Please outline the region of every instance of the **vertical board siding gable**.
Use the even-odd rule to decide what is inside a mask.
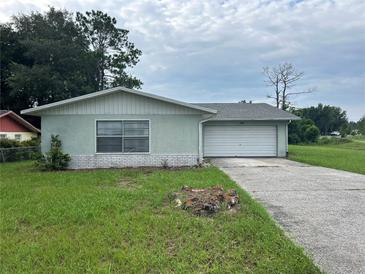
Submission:
[[[49,115],[79,114],[139,114],[143,115],[154,114],[158,115],[173,114],[201,114],[201,111],[178,105],[171,103],[161,101],[154,99],[127,93],[119,92],[107,95],[61,106],[46,110],[42,113]]]

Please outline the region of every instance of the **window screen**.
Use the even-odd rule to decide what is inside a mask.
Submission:
[[[97,121],[97,131],[96,142],[97,152],[114,153],[118,153],[149,152],[149,120],[119,120],[117,121]]]

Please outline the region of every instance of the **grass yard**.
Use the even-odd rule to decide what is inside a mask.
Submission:
[[[313,263],[274,223],[263,208],[251,198],[223,173],[214,167],[201,169],[169,170],[138,169],[50,172],[39,172],[34,170],[30,161],[0,165],[1,183],[1,252],[0,273],[182,273],[319,273],[318,269]],[[220,213],[213,217],[197,217],[170,205],[167,198],[169,192],[179,190],[184,184],[196,187],[205,187],[218,184],[237,189],[241,198],[242,207],[237,214]]]
[[[353,138],[352,142],[333,145],[334,144],[324,145],[289,145],[289,159],[305,163],[337,169],[358,173],[365,174],[365,139],[357,139]]]

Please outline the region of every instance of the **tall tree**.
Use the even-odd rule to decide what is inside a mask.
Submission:
[[[51,8],[44,14],[34,12],[29,15],[14,16],[9,30],[16,38],[16,43],[22,49],[11,55],[7,56],[11,59],[9,63],[9,73],[6,77],[6,83],[4,97],[2,91],[2,98],[6,102],[11,102],[8,107],[15,111],[41,104],[45,104],[91,92],[95,90],[93,79],[92,69],[93,65],[88,57],[88,42],[78,27],[73,20],[72,15],[66,11],[58,10]],[[11,43],[12,36],[8,35],[6,43]]]
[[[20,94],[11,94],[11,89],[7,80],[11,76],[11,72],[10,68],[12,63],[28,63],[28,60],[24,56],[25,48],[20,44],[18,34],[13,29],[11,24],[0,24],[0,74],[0,99],[1,109],[11,109],[20,101],[25,99],[24,96],[19,96]],[[19,95],[17,96],[12,96],[14,95]]]
[[[130,75],[125,70],[136,65],[142,52],[138,49],[137,49],[133,43],[128,41],[128,30],[122,29],[116,27],[117,22],[116,19],[101,11],[93,11],[83,14],[78,12],[76,16],[76,20],[78,24],[87,38],[95,59],[96,59],[96,65],[95,78],[98,90],[101,90],[107,87],[121,85],[133,88],[140,88],[142,82],[136,78]]]
[[[305,74],[302,72],[298,72],[292,64],[288,63],[284,63],[272,68],[268,67],[263,67],[263,73],[266,79],[265,80],[266,83],[274,88],[274,95],[268,95],[268,99],[269,98],[275,99],[276,107],[285,110],[289,108],[290,102],[289,98],[294,95],[305,93],[311,93],[313,90],[294,92],[290,92],[292,89],[303,76]]]
[[[116,20],[99,11],[94,11],[85,15],[77,14],[78,20],[65,10],[57,10],[51,7],[46,13],[34,12],[28,15],[14,16],[10,23],[0,25],[1,37],[0,42],[1,82],[0,101],[2,109],[11,109],[17,112],[23,109],[81,95],[111,86],[121,85],[129,87],[140,87],[143,82],[128,74],[127,69],[137,64],[141,51],[135,48],[134,44],[128,41],[128,31],[115,28]]]
[[[359,131],[362,135],[365,135],[365,116],[363,116],[357,123],[357,127]]]

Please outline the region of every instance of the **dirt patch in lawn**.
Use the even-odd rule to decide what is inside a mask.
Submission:
[[[225,192],[221,186],[216,186],[208,188],[200,189],[195,189],[189,186],[185,186],[178,192],[174,192],[169,195],[171,200],[175,203],[175,206],[180,208],[191,212],[195,215],[202,216],[207,216],[212,215],[222,210],[227,210],[232,212],[232,213],[236,212],[239,207],[239,197],[236,191],[232,189]]]
[[[131,190],[137,189],[141,187],[142,186],[138,184],[137,181],[131,178],[121,178],[117,183],[117,187],[126,189]]]

